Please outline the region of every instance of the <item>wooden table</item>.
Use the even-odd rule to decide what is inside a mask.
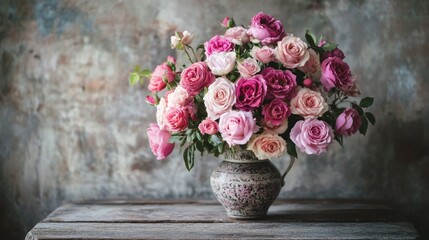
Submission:
[[[235,220],[228,218],[222,207],[215,201],[129,201],[111,200],[109,201],[90,201],[64,205],[58,208],[45,219],[39,223],[27,234],[26,239],[163,239],[235,239],[239,238],[254,239],[414,239],[418,238],[418,234],[412,224],[387,206],[373,202],[349,200],[279,200],[270,208],[268,216],[264,219],[251,221]]]

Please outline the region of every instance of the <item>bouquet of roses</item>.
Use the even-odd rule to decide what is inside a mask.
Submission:
[[[342,145],[344,137],[359,132],[365,135],[369,122],[375,124],[375,116],[366,110],[373,102],[373,98],[365,97],[358,103],[355,98],[359,95],[358,87],[348,64],[344,61],[345,55],[334,43],[327,42],[322,37],[318,38],[308,30],[305,35],[306,42],[294,35],[285,32],[282,23],[271,16],[261,12],[255,15],[247,29],[242,26],[236,26],[233,19],[226,17],[221,24],[226,30],[223,35],[217,35],[195,49],[191,46],[194,36],[187,31],[177,32],[171,38],[171,47],[184,52],[190,63],[178,68],[174,57],[168,57],[164,63],[156,67],[154,71],[142,70],[137,66],[130,76],[130,84],[143,83],[144,77],[149,79],[148,89],[153,93],[145,99],[157,108],[156,116],[157,124],[151,124],[147,131],[150,147],[159,160],[168,156],[173,150],[176,142],[182,148],[186,168],[190,170],[194,164],[195,151],[211,153],[217,156],[227,151],[234,151],[239,148],[252,151],[258,159],[268,159],[277,158],[286,153],[297,157],[296,147],[306,154],[322,154],[335,139]]]

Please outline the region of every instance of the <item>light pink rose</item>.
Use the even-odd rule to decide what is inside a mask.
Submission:
[[[148,87],[149,91],[154,92],[158,92],[162,90],[167,86],[167,82],[169,83],[175,80],[175,75],[170,67],[166,62],[162,64],[157,66],[154,71],[151,75],[150,81]]]
[[[359,114],[356,110],[352,108],[348,108],[342,113],[337,117],[336,122],[335,128],[337,133],[344,136],[348,136],[353,134],[357,132],[362,123],[361,118]]]
[[[223,139],[227,142],[230,147],[236,145],[243,145],[247,143],[252,135],[260,129],[256,124],[256,122],[251,112],[239,111],[235,111],[231,110],[231,111],[225,113],[220,116],[219,125],[219,131]]]
[[[286,117],[281,123],[280,125],[275,126],[271,125],[267,125],[262,118],[262,124],[265,131],[270,132],[274,134],[281,134],[285,133],[288,127],[288,120]]]
[[[187,90],[182,87],[183,86],[178,85],[171,94],[168,95],[168,107],[176,106],[183,107],[184,107],[190,104],[193,100],[193,96],[190,95],[187,91]]]
[[[292,113],[302,116],[306,119],[315,118],[322,116],[328,109],[328,105],[323,97],[320,92],[314,91],[307,88],[301,88],[298,92],[296,96],[291,100],[291,109]]]
[[[277,158],[281,156],[285,153],[286,147],[286,141],[282,138],[276,134],[274,134],[267,132],[262,133],[262,134],[254,136],[249,142],[246,149],[253,151],[256,157],[261,160]]]
[[[198,128],[202,134],[207,134],[212,135],[218,133],[218,124],[217,122],[212,120],[208,118],[204,120],[199,124]]]
[[[241,62],[237,62],[237,68],[241,75],[241,76],[245,78],[249,78],[253,76],[261,70],[261,69],[257,62],[254,58],[249,58],[245,59]]]
[[[309,59],[305,64],[303,67],[299,67],[298,69],[303,72],[307,74],[314,74],[320,71],[320,60],[319,55],[312,49],[310,49],[308,50],[309,54]]]
[[[215,35],[217,36],[212,37],[209,41],[204,43],[205,53],[207,57],[216,52],[228,52],[233,50],[234,48],[234,46],[232,42],[223,36]]]
[[[195,36],[189,32],[187,31],[183,31],[185,32],[176,32],[174,36],[171,36],[171,48],[174,49],[176,48],[179,49],[179,50],[184,48],[184,46],[190,45],[192,42]]]
[[[169,132],[160,128],[157,124],[150,124],[150,126],[147,130],[147,134],[149,139],[149,144],[151,149],[153,153],[157,158],[157,160],[161,160],[165,158],[169,155],[170,155],[174,148],[175,143],[169,143],[169,140],[171,136]]]
[[[207,87],[214,81],[215,77],[210,71],[206,63],[202,62],[194,63],[187,68],[182,71],[181,76],[180,84],[183,88],[187,90],[190,95],[195,95],[199,93],[204,87]]]
[[[291,69],[299,67],[303,67],[308,60],[310,55],[307,49],[307,44],[300,39],[300,38],[295,36],[291,34],[291,35],[285,37],[277,43],[276,54],[276,58],[287,68],[291,68]]]
[[[157,109],[156,114],[156,118],[158,126],[162,129],[166,128],[165,127],[165,123],[164,118],[165,120],[165,115],[167,107],[167,102],[165,97],[164,97],[160,99],[159,103],[156,107]]]
[[[208,91],[204,97],[204,102],[208,115],[208,117],[214,120],[218,119],[222,114],[231,110],[233,106],[236,102],[235,90],[235,86],[232,82],[225,78],[217,78],[215,82],[208,87]]]
[[[315,119],[299,120],[291,130],[290,138],[302,152],[309,154],[316,154],[318,155],[324,152],[326,152],[327,148],[332,141],[334,136],[333,131],[329,125],[325,122],[320,120]]]
[[[206,62],[211,71],[214,75],[222,76],[227,74],[232,71],[235,65],[236,57],[236,53],[234,52],[220,52],[218,53],[213,53],[207,58]]]
[[[262,113],[264,122],[267,126],[272,127],[279,126],[284,120],[285,119],[291,115],[290,109],[286,103],[280,99],[276,98],[267,104],[262,107]]]
[[[180,132],[186,129],[188,125],[189,119],[189,109],[185,107],[168,107],[166,110],[164,118],[165,127],[168,131],[175,132]]]
[[[263,63],[268,63],[274,61],[275,61],[275,49],[272,48],[267,46],[264,46],[261,48],[254,46],[251,51],[250,54],[252,57],[259,61]]]
[[[248,30],[240,26],[236,26],[238,27],[234,27],[227,29],[227,30],[224,35],[225,37],[233,43],[237,45],[241,45],[250,42],[250,38],[248,34],[247,33]]]
[[[176,59],[172,56],[168,56],[167,58],[167,62],[171,63],[172,64],[176,64]]]

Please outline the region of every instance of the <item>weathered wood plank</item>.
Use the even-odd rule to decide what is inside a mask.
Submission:
[[[146,223],[124,223],[120,224],[116,223],[62,223],[44,222],[38,224],[27,236],[27,240],[34,239],[43,240],[48,239],[52,240],[57,239],[121,239],[125,240],[148,239],[235,239],[239,238],[252,239],[415,239],[418,237],[411,223],[406,223],[306,223],[195,223],[172,223],[168,224]]]

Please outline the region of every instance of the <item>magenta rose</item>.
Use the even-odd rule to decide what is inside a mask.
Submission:
[[[271,67],[267,67],[260,73],[266,81],[268,90],[267,91],[267,98],[270,99],[276,98],[285,99],[289,99],[293,97],[297,84],[296,80],[296,76],[289,70],[284,71],[275,69]]]
[[[235,111],[231,110],[231,111],[225,113],[220,116],[219,125],[219,131],[222,137],[230,146],[237,145],[243,145],[247,143],[253,134],[259,130],[259,128],[256,124],[256,122],[251,112],[239,111]]]
[[[251,24],[249,28],[249,33],[255,38],[260,41],[264,45],[269,45],[274,44],[279,41],[286,35],[282,23],[271,16],[262,12],[261,12],[254,16],[251,20]]]
[[[236,99],[235,108],[246,111],[250,111],[257,108],[257,107],[261,106],[262,102],[263,102],[267,92],[267,87],[265,79],[260,75],[256,75],[250,78],[240,78],[237,83],[236,88]]]
[[[291,112],[288,106],[283,100],[276,98],[268,104],[264,105],[262,109],[263,119],[265,124],[269,127],[275,127],[281,125],[285,119],[291,115]]]
[[[160,128],[157,124],[150,124],[150,126],[147,130],[147,134],[149,139],[149,144],[152,151],[157,158],[157,160],[161,160],[167,157],[173,151],[175,143],[169,143],[169,140],[171,136],[169,132]]]
[[[329,125],[325,122],[320,120],[315,119],[299,120],[291,130],[290,134],[290,138],[302,152],[309,154],[316,154],[318,155],[324,152],[326,152],[327,148],[332,141],[334,136],[333,131]]]
[[[329,52],[322,53],[320,57],[321,59],[321,61],[323,61],[328,58],[331,57],[337,57],[343,59],[345,58],[345,56],[343,52],[339,48],[335,48],[335,49]]]
[[[187,68],[182,71],[181,76],[180,84],[183,88],[187,90],[189,94],[194,95],[198,94],[204,87],[208,87],[215,80],[215,76],[211,73],[209,68],[206,63],[202,62],[194,63]]]
[[[184,130],[187,128],[189,121],[190,113],[189,108],[185,107],[168,107],[165,112],[164,119],[165,126],[168,131],[175,132],[179,132]]]
[[[349,65],[340,58],[336,57],[329,57],[322,62],[321,67],[322,75],[320,80],[323,85],[325,89],[329,90],[335,87],[343,91],[347,91],[354,86],[354,82]]]
[[[174,81],[175,77],[175,75],[173,71],[169,65],[166,62],[162,64],[157,66],[154,71],[151,75],[150,81],[148,87],[148,89],[152,92],[158,92],[162,90],[167,86],[166,82],[170,82]]]
[[[217,36],[212,37],[209,41],[204,43],[205,52],[207,57],[216,52],[228,52],[233,50],[234,46],[234,44],[229,40],[223,36],[215,35]]]
[[[204,120],[199,124],[198,128],[202,134],[207,134],[212,135],[218,133],[218,124],[217,122],[212,120],[208,118]]]
[[[356,110],[352,108],[348,108],[342,113],[337,117],[336,122],[335,128],[337,133],[344,136],[348,136],[353,134],[357,132],[357,131],[361,125],[361,118],[359,114]]]

